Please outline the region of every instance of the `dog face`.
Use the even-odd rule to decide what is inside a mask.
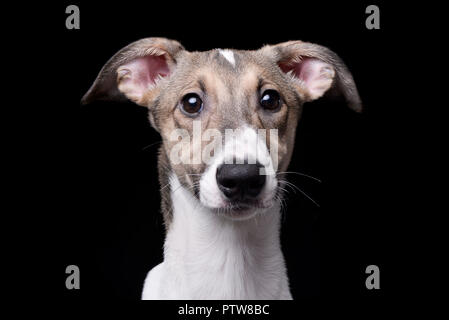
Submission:
[[[84,103],[96,100],[111,100],[125,97],[149,109],[149,118],[154,128],[161,134],[166,162],[158,164],[170,171],[206,207],[235,219],[250,218],[258,212],[257,208],[266,208],[272,206],[279,191],[277,174],[286,170],[292,155],[297,124],[300,117],[303,103],[319,98],[328,90],[333,87],[343,95],[352,109],[360,112],[361,104],[352,76],[338,56],[328,49],[318,45],[297,41],[293,41],[265,47],[255,51],[225,50],[218,49],[205,52],[187,52],[178,42],[161,38],[146,38],[131,44],[114,55],[104,66],[93,85],[83,98]]]

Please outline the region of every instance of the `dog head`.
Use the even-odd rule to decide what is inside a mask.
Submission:
[[[319,98],[329,89],[334,88],[344,96],[350,108],[356,111],[361,111],[361,102],[351,74],[338,56],[328,49],[319,45],[298,41],[293,41],[265,47],[254,51],[228,50],[217,49],[205,52],[188,52],[178,42],[162,38],[146,38],[133,43],[122,49],[105,64],[94,83],[82,100],[84,104],[96,100],[116,100],[126,98],[148,108],[150,122],[163,138],[162,151],[167,161],[164,165],[164,170],[169,170],[205,207],[237,219],[250,218],[258,209],[272,206],[279,191],[277,173],[285,171],[290,161],[293,150],[296,127],[300,117],[303,103]]]

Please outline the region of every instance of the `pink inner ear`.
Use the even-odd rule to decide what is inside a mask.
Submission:
[[[118,89],[130,99],[139,104],[145,103],[141,100],[146,93],[156,81],[158,76],[166,77],[170,72],[165,55],[148,55],[148,56],[137,58],[118,68],[117,72],[118,74]]]
[[[158,75],[164,77],[169,74],[169,69],[164,55],[157,56],[153,55],[149,55],[144,57],[138,58],[127,64],[123,66],[125,70],[128,69],[131,73],[132,78],[135,83],[143,88],[147,88],[154,83]]]
[[[316,99],[323,95],[331,86],[335,73],[333,67],[329,64],[321,60],[314,58],[305,57],[301,61],[293,63],[288,62],[279,64],[279,66],[283,72],[288,72],[292,71],[293,75],[304,83],[305,88],[307,91],[310,99]]]
[[[292,71],[294,76],[302,80],[306,83],[315,77],[319,73],[322,66],[327,65],[319,59],[306,57],[299,62],[291,64],[289,63],[280,63],[279,65],[282,71],[286,73]]]

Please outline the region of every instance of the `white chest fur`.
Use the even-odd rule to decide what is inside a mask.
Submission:
[[[200,205],[199,201],[180,185],[179,181],[174,175],[171,180],[173,211],[173,220],[167,233],[164,248],[164,261],[149,272],[145,281],[142,299],[291,299],[284,260],[280,247],[279,230],[280,213],[278,204],[251,219],[243,221],[234,221],[210,211]]]

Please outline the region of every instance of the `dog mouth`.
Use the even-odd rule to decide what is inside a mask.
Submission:
[[[226,203],[223,207],[211,208],[211,211],[216,214],[234,220],[245,220],[250,219],[260,213],[264,209],[268,208],[267,206],[263,206],[258,202],[233,202],[231,203]]]
[[[223,206],[218,208],[213,208],[218,211],[241,213],[258,209],[264,209],[269,207],[269,205],[264,205],[261,201],[254,199],[247,199],[249,200],[229,201],[225,201],[224,205]]]
[[[222,200],[218,206],[211,207],[206,205],[213,213],[229,218],[233,220],[246,220],[251,218],[262,212],[267,209],[271,208],[275,204],[274,197],[264,201],[261,199],[250,199],[232,200],[234,201],[226,200]]]

